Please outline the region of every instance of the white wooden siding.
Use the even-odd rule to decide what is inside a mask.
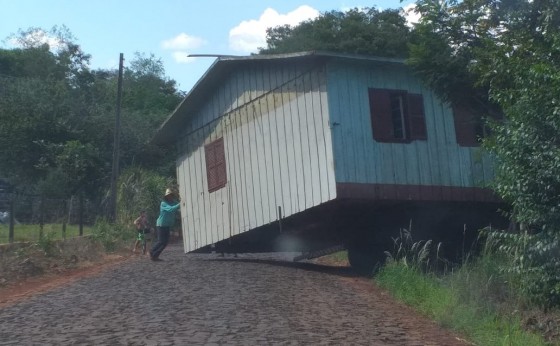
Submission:
[[[190,121],[179,141],[179,148],[183,154],[177,161],[177,170],[181,196],[186,205],[181,208],[185,251],[191,251],[266,224],[277,221],[278,207],[282,207],[282,215],[286,217],[334,199],[336,194],[333,156],[326,91],[326,78],[324,70],[306,66],[297,67],[293,64],[257,65],[249,69],[238,69],[224,80],[200,110],[190,116]],[[208,194],[204,151],[204,145],[220,137],[224,137],[227,177],[227,185],[223,188]]]

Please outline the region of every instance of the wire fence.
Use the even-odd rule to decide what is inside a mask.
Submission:
[[[68,236],[83,235],[95,221],[102,213],[100,206],[87,199],[77,196],[73,196],[67,199],[52,198],[9,192],[11,193],[0,193],[0,243],[19,241],[28,241],[40,239],[43,235],[54,233],[55,238],[64,238]]]

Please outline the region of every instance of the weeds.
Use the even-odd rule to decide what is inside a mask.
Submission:
[[[397,238],[393,239],[394,246],[393,252],[387,252],[388,258],[387,264],[380,270],[375,279],[378,284],[387,289],[398,299],[412,306],[441,324],[462,334],[477,345],[545,345],[543,338],[523,330],[518,308],[521,298],[511,284],[518,279],[512,274],[499,269],[510,259],[495,250],[491,243],[487,244],[479,256],[465,255],[465,263],[459,267],[453,267],[447,262],[439,257],[441,243],[433,250],[431,241],[413,241],[411,232],[403,229]],[[441,272],[436,269],[442,267],[447,270]]]
[[[55,243],[55,234],[52,232],[41,232],[38,241],[34,244],[37,246],[43,251],[46,256],[50,256],[54,255]]]
[[[401,229],[397,238],[393,238],[393,252],[387,251],[385,253],[389,262],[398,262],[406,267],[419,269],[425,271],[432,270],[436,270],[439,265],[443,264],[447,265],[446,261],[439,256],[442,244],[441,242],[437,244],[435,255],[432,251],[432,240],[427,240],[413,241],[412,232],[405,229]]]
[[[111,223],[105,219],[102,218],[97,220],[92,230],[92,238],[100,242],[106,251],[111,252],[115,251],[119,246],[121,242],[128,241],[133,238],[133,230],[129,227],[124,226],[119,224]]]

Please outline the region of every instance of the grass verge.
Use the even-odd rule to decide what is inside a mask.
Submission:
[[[468,273],[459,271],[439,277],[434,274],[424,273],[417,269],[398,262],[391,262],[380,270],[374,279],[378,284],[392,293],[394,297],[413,307],[425,315],[436,321],[443,326],[461,334],[476,345],[517,345],[521,346],[530,345],[548,345],[541,336],[523,330],[519,316],[512,314],[497,313],[494,306],[482,299],[464,299],[463,289],[472,289],[472,287],[459,287],[456,283],[463,281],[465,275],[471,277],[475,269],[471,267]]]
[[[14,228],[14,241],[19,242],[38,241],[40,238],[40,226],[37,224],[17,224]],[[43,227],[43,234],[48,234],[52,236],[54,240],[63,238],[62,228],[62,224],[45,224]],[[9,225],[0,224],[0,244],[9,242]],[[66,225],[66,237],[69,238],[74,237],[79,235],[79,225]],[[86,225],[83,229],[84,236],[92,233],[92,228]]]

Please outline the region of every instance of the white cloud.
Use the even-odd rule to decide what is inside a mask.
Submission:
[[[272,27],[289,24],[288,25],[294,26],[306,20],[313,19],[319,16],[319,11],[307,5],[303,5],[292,11],[286,14],[280,14],[275,10],[271,8],[267,8],[258,19],[253,19],[241,22],[240,24],[230,30],[229,35],[229,45],[232,50],[247,53],[256,52],[258,48],[266,46],[266,29]]]
[[[410,26],[419,22],[420,20],[420,14],[415,12],[416,6],[413,2],[403,8],[404,15],[407,21],[407,25]]]
[[[181,33],[173,38],[166,40],[162,41],[162,48],[170,50],[183,50],[194,49],[198,48],[206,43],[202,38],[191,36],[185,33]]]
[[[205,40],[201,38],[189,35],[185,33],[180,33],[180,34],[172,38],[163,41],[161,45],[164,50],[169,50],[174,59],[177,63],[189,63],[195,60],[192,58],[188,58],[188,51],[198,48],[206,44]]]
[[[186,51],[176,51],[172,53],[172,55],[174,60],[179,63],[189,63],[194,61],[196,59],[194,58],[190,58],[188,57],[189,53]]]

